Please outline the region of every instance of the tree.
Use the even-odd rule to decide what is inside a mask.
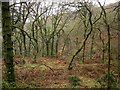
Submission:
[[[93,14],[89,7],[87,5],[83,6],[87,9],[89,15],[88,16],[88,20],[90,28],[89,32],[86,34],[86,37],[83,41],[80,48],[78,49],[72,57],[72,58],[68,67],[68,70],[71,70],[72,68],[72,64],[74,60],[74,59],[81,51],[84,47],[84,45],[93,31],[93,27],[95,23],[97,23],[100,19],[102,15],[103,10],[102,12],[101,10],[99,17],[98,15],[98,19],[97,17],[94,21],[92,20]]]
[[[13,55],[13,43],[11,38],[12,34],[11,20],[9,6],[9,2],[2,2],[2,25],[3,31],[2,29],[3,41],[3,55],[5,66],[5,78],[7,82],[8,82],[11,87],[14,87],[15,85],[15,80],[14,67],[13,60],[14,62]]]
[[[110,32],[110,26],[108,22],[107,14],[105,9],[101,4],[98,0],[98,2],[103,12],[103,21],[107,30],[107,34],[108,42],[108,49],[107,47],[108,55],[108,86],[107,84],[108,90],[111,88],[111,83],[112,83],[110,78],[111,76],[111,71],[110,73],[111,67],[110,69],[111,59],[111,46],[110,42],[111,44],[110,35],[111,37]]]
[[[102,43],[102,63],[104,63],[105,53],[105,42],[103,37],[102,36],[102,32],[99,27],[98,29],[100,33],[100,35],[99,36]]]

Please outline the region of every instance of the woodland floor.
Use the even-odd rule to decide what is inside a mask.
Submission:
[[[83,64],[79,62],[81,61],[75,61],[75,63],[73,63],[73,68],[72,70],[68,70],[69,60],[60,59],[56,58],[48,58],[44,57],[40,58],[37,59],[37,63],[30,63],[32,62],[32,58],[28,57],[24,58],[24,59],[26,63],[24,64],[20,64],[19,62],[16,66],[15,64],[15,72],[17,84],[18,84],[20,88],[26,87],[30,87],[50,88],[70,88],[72,87],[71,83],[69,79],[69,77],[75,76],[79,78],[80,79],[79,83],[80,84],[75,87],[80,88],[88,88],[101,87],[99,83],[98,84],[97,79],[105,75],[106,72],[107,74],[107,64],[102,64],[96,60],[88,60]],[[111,66],[111,70],[112,74],[117,75],[117,65],[114,63],[112,63]],[[21,58],[20,56],[16,56],[15,59],[17,61],[21,60]],[[3,70],[3,79],[4,77],[4,68]]]

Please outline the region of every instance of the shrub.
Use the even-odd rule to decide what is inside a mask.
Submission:
[[[107,87],[108,83],[108,78],[109,78],[111,83],[110,83],[109,87],[112,88],[116,88],[117,84],[117,82],[115,78],[111,75],[108,75],[107,72],[104,76],[97,79],[97,83],[98,81],[102,88],[103,86],[103,88]]]
[[[76,87],[80,85],[80,81],[82,81],[78,78],[80,77],[75,76],[71,76],[70,78],[69,76],[69,81],[72,87]]]

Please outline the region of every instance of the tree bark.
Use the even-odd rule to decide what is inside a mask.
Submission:
[[[15,80],[14,67],[13,60],[14,62],[13,55],[13,43],[11,39],[12,32],[11,23],[10,13],[9,6],[9,2],[2,2],[2,25],[3,31],[2,29],[3,39],[3,54],[5,66],[5,78],[8,83],[9,83],[10,87],[14,87],[15,85]]]

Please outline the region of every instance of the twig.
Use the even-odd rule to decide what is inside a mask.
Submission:
[[[40,64],[46,66],[47,67],[54,72],[54,70],[49,66],[45,64]]]

